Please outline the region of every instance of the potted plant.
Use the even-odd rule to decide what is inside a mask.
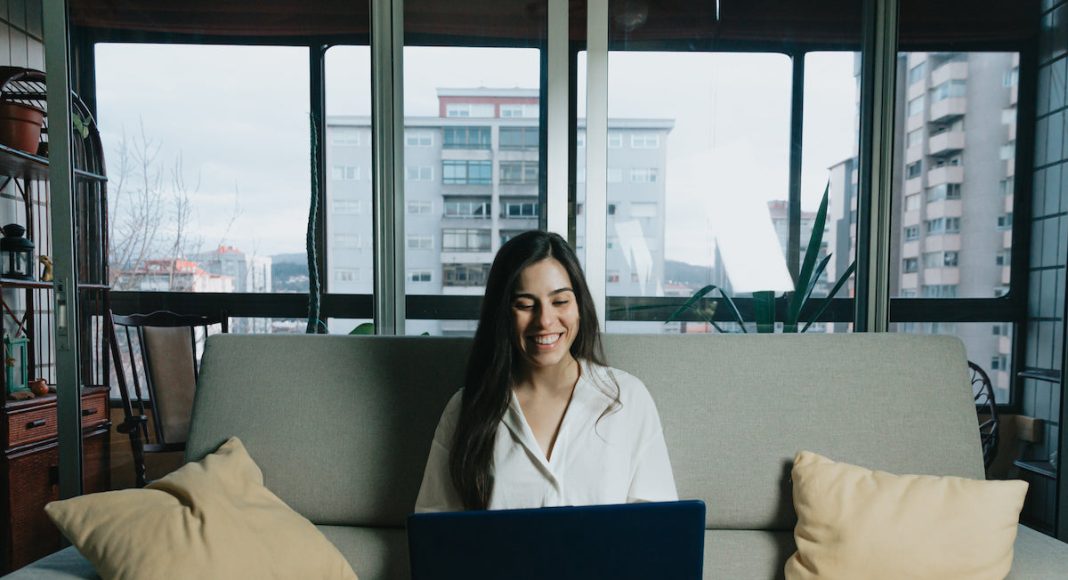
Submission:
[[[8,147],[29,153],[37,153],[45,117],[45,112],[39,108],[28,104],[15,101],[6,100],[0,102],[0,143]]]

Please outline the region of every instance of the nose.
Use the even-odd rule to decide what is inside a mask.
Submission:
[[[539,318],[538,316],[539,323],[542,328],[549,328],[552,324],[554,318],[553,315],[553,310],[551,306],[542,306],[539,310]]]

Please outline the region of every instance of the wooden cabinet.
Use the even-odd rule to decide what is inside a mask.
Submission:
[[[25,401],[6,401],[2,413],[3,454],[0,458],[0,493],[2,497],[0,508],[0,573],[8,573],[61,548],[61,536],[42,509],[48,502],[58,499],[58,458],[55,395]],[[108,417],[108,392],[105,387],[85,388],[82,397],[83,458],[83,483],[85,494],[110,490],[110,423]]]

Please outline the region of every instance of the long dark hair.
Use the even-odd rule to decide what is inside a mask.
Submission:
[[[564,268],[570,279],[579,311],[579,331],[569,350],[574,358],[605,365],[596,310],[580,265],[574,252],[563,238],[557,234],[541,231],[528,231],[513,237],[499,249],[491,267],[481,308],[480,318],[468,361],[461,410],[450,455],[450,475],[466,509],[486,509],[493,489],[492,463],[494,446],[499,423],[509,406],[512,387],[516,384],[522,365],[512,309],[513,296],[520,273],[528,266],[548,258],[555,258]]]

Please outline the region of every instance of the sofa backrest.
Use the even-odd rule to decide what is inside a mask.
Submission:
[[[956,338],[874,334],[817,335],[605,336],[608,362],[643,379],[659,407],[680,496],[705,500],[709,528],[791,530],[794,521],[788,477],[790,462],[797,451],[805,448],[839,460],[894,472],[982,477],[982,462],[963,346]],[[271,336],[211,336],[205,351],[186,457],[197,460],[233,435],[240,436],[265,475],[266,484],[287,503],[317,524],[399,527],[412,508],[440,411],[461,383],[469,339],[421,337]]]

